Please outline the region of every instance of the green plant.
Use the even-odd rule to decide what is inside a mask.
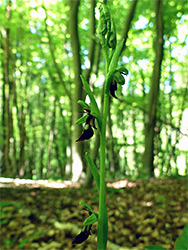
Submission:
[[[188,226],[187,224],[184,228],[182,233],[179,237],[176,242],[175,250],[188,250]],[[151,245],[153,246],[146,246],[145,249],[152,250],[168,250],[164,248],[156,245]]]
[[[105,60],[105,71],[104,94],[103,110],[100,112],[96,101],[87,81],[81,75],[81,79],[84,86],[86,92],[90,99],[90,105],[81,100],[77,101],[83,108],[86,115],[78,119],[76,123],[81,124],[85,123],[83,132],[77,142],[90,139],[94,134],[93,128],[96,129],[95,120],[97,120],[100,138],[100,174],[98,171],[94,163],[87,152],[85,155],[89,165],[95,181],[98,190],[99,196],[99,214],[94,213],[92,209],[86,204],[82,203],[89,211],[89,215],[88,220],[84,222],[84,226],[80,234],[74,239],[73,243],[77,244],[81,243],[89,237],[92,224],[98,220],[97,245],[97,249],[101,250],[106,249],[108,229],[107,209],[106,205],[105,196],[105,161],[106,139],[106,130],[107,118],[109,101],[110,93],[113,98],[117,98],[115,92],[117,89],[117,84],[123,85],[125,81],[124,75],[128,75],[128,71],[126,68],[117,66],[119,57],[123,47],[125,41],[121,41],[117,47],[115,23],[113,19],[110,14],[109,10],[105,4],[101,4],[99,9],[100,13],[98,32],[99,39],[103,49]]]
[[[42,234],[39,232],[36,233],[26,238],[21,241],[18,247],[20,248],[24,248],[28,242],[32,239],[36,237],[38,237]]]

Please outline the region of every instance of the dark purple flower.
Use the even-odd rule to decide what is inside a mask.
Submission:
[[[80,137],[80,138],[76,140],[76,142],[81,141],[87,140],[91,138],[94,134],[92,127],[96,129],[95,122],[95,117],[89,113],[92,111],[86,109],[84,110],[88,115],[88,116],[86,120],[86,122],[83,132]]]
[[[110,85],[110,92],[111,96],[117,99],[116,94],[115,96],[115,92],[117,89],[117,82],[114,80],[113,79]]]
[[[86,127],[81,135],[79,139],[76,140],[76,142],[81,141],[87,140],[91,138],[92,137],[94,133],[92,128],[90,124],[86,124],[86,126],[84,127]]]
[[[76,236],[72,242],[74,244],[80,244],[86,240],[88,240],[86,239],[90,236],[88,235],[91,235],[91,230],[92,224],[90,225],[88,225],[84,227],[80,233]]]

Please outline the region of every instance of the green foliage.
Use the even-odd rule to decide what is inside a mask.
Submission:
[[[11,119],[10,130],[9,160],[13,170],[8,173],[0,166],[3,170],[3,176],[10,177],[19,176],[23,165],[23,178],[40,179],[46,178],[59,179],[68,179],[71,175],[66,169],[71,161],[71,132],[73,128],[71,100],[66,94],[63,84],[68,88],[72,99],[75,89],[73,78],[74,73],[70,37],[68,28],[69,16],[69,7],[66,1],[44,2],[44,6],[39,2],[16,1],[11,2],[11,17],[9,22],[6,13],[8,1],[3,1],[0,5],[0,18],[1,42],[0,55],[1,59],[0,66],[0,152],[2,157],[6,141],[4,134],[6,127],[3,120],[5,67],[4,63],[6,39],[6,28],[9,27],[10,41],[9,51],[10,57],[8,69],[12,81],[9,106]],[[138,1],[126,44],[126,48],[121,54],[121,59],[117,64],[115,70],[129,63],[131,64],[130,73],[121,89],[117,88],[118,101],[113,100],[110,109],[112,125],[112,132],[114,139],[114,150],[117,160],[116,164],[117,168],[113,173],[109,172],[109,177],[115,174],[122,177],[131,176],[135,178],[144,177],[142,166],[142,160],[144,133],[144,121],[146,113],[146,108],[153,64],[155,28],[154,21],[155,17],[152,0]],[[186,137],[180,133],[186,131],[185,118],[187,113],[185,104],[187,71],[183,64],[187,63],[186,49],[187,45],[186,38],[187,0],[164,1],[163,11],[165,31],[164,56],[161,74],[160,97],[158,108],[158,118],[154,152],[156,153],[154,158],[160,176],[185,175],[186,167],[187,148],[185,146]],[[107,2],[108,8],[119,15],[110,15],[105,7],[101,7],[101,15],[104,19],[98,18],[97,7],[96,11],[95,27],[91,27],[90,13],[91,1],[80,1],[78,23],[80,42],[80,56],[82,65],[82,76],[89,68],[90,41],[95,41],[94,62],[91,66],[90,79],[85,87],[90,87],[97,102],[98,107],[101,107],[101,79],[106,75],[104,65],[105,61],[98,45],[97,33],[91,40],[90,31],[104,25],[101,32],[110,52],[107,56],[109,64],[115,50],[116,40],[123,40],[122,33],[125,27],[126,19],[128,15],[130,2],[125,0],[119,1],[112,0]],[[98,111],[93,108],[100,128],[102,123]],[[86,116],[77,122],[80,124],[85,122]],[[54,139],[50,142],[50,132]],[[109,147],[106,152],[111,155]],[[20,157],[24,151],[24,158]],[[21,135],[26,135],[22,139]]]
[[[176,243],[176,247],[174,248],[177,250],[188,250],[188,242],[187,244],[188,237],[187,239],[188,235],[188,226],[187,224],[184,228],[182,233],[179,237]]]
[[[42,233],[38,232],[36,233],[21,241],[18,247],[20,248],[24,248],[28,242],[32,239],[41,235],[41,234]]]
[[[9,240],[9,239],[4,242],[5,247],[9,247],[15,243],[15,240]]]
[[[0,209],[2,209],[4,207],[9,206],[13,206],[18,209],[21,207],[21,204],[19,203],[8,201],[1,201],[0,204]]]

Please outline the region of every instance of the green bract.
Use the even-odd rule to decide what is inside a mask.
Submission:
[[[88,217],[86,218],[84,222],[84,226],[90,225],[93,224],[97,221],[97,216],[93,213]]]

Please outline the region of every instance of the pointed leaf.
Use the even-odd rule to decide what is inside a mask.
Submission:
[[[88,104],[81,100],[78,100],[78,104],[79,104],[85,109],[91,110],[91,108]]]
[[[97,221],[97,216],[93,213],[88,217],[86,218],[84,222],[84,226],[90,225],[93,224]]]
[[[87,151],[85,154],[85,155],[89,165],[94,178],[95,183],[97,187],[98,192],[99,192],[100,186],[100,177],[97,169],[93,161],[89,155]]]
[[[81,124],[85,123],[88,117],[88,115],[87,115],[80,117],[76,122],[76,124]]]
[[[84,206],[92,213],[94,213],[94,212],[90,206],[86,203],[82,201],[80,201],[80,204]]]

